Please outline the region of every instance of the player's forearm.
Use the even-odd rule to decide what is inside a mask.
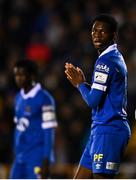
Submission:
[[[54,137],[55,129],[53,128],[49,128],[45,130],[44,135],[44,142],[45,140],[44,147],[44,158],[42,166],[41,176],[43,179],[48,178],[49,178],[50,173],[49,170],[49,166],[51,158],[51,154],[54,144],[55,139]]]
[[[45,130],[44,135],[45,133],[44,139],[45,143],[44,144],[45,148],[44,149],[44,155],[45,159],[48,159],[50,161],[51,152],[53,148],[55,141],[55,136],[54,138],[55,134],[55,129],[53,128],[49,128]]]
[[[78,90],[79,90],[83,98],[88,105],[89,106],[92,108],[96,108],[99,104],[103,93],[102,92],[97,90],[91,89],[91,87],[89,88],[88,84],[84,83],[83,83],[78,86]]]

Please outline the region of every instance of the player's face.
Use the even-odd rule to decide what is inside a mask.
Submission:
[[[28,86],[30,78],[28,75],[28,74],[25,70],[24,68],[19,68],[15,67],[14,69],[14,73],[15,81],[16,83],[19,88],[24,88]]]
[[[93,25],[91,35],[92,35],[92,39],[94,46],[97,50],[102,49],[108,45],[110,44],[110,43],[113,39],[113,35],[110,31],[108,24],[104,22],[99,21],[95,21],[95,23]]]

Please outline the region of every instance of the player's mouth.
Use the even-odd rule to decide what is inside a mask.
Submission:
[[[102,44],[103,43],[99,40],[94,40],[93,43],[95,47],[100,47]]]

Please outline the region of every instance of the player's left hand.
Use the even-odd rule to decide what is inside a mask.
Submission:
[[[86,81],[85,78],[83,71],[78,67],[76,67],[72,64],[70,63],[66,63],[65,66],[66,70],[65,68],[65,74],[67,75],[67,79],[69,80],[74,87],[78,87],[78,85]]]

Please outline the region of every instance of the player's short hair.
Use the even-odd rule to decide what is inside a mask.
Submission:
[[[25,69],[26,72],[32,75],[37,75],[38,73],[38,67],[36,63],[32,60],[28,59],[20,59],[22,60],[18,60],[14,65],[14,67],[21,68]]]
[[[108,24],[111,32],[117,32],[118,28],[118,24],[115,18],[108,14],[101,14],[97,16],[93,19],[93,25],[95,21],[99,21],[104,22]]]

